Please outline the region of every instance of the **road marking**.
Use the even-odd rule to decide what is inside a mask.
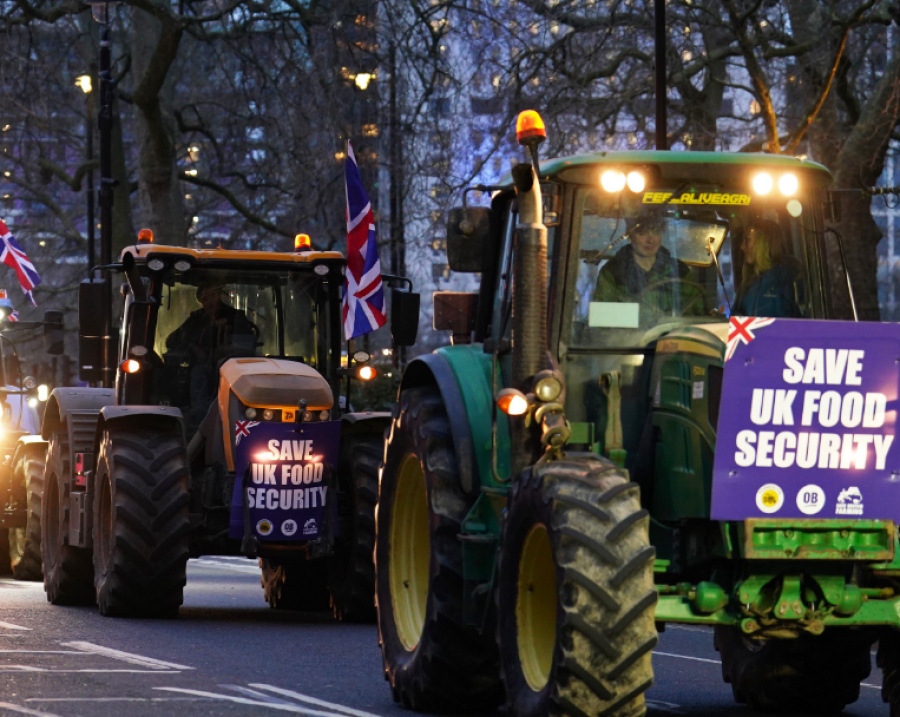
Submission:
[[[346,713],[317,711],[297,705],[279,702],[270,702],[258,700],[253,700],[236,696],[183,688],[167,687],[153,687],[155,689],[207,697],[247,705],[265,707],[276,710],[308,715],[315,717],[346,717]]]
[[[702,662],[714,664],[721,664],[721,661],[712,659],[695,657],[677,654],[658,651],[654,650],[651,654],[656,655],[678,658]]]
[[[190,702],[209,701],[205,699],[190,697],[156,697],[152,698],[140,697],[88,697],[84,698],[74,697],[62,697],[60,698],[27,698],[25,702],[37,702],[41,703],[52,702],[99,702],[103,703],[110,702]]]
[[[675,714],[686,714],[685,710],[678,704],[667,702],[647,699],[645,701],[647,708],[653,709],[654,711],[658,711]]]
[[[714,664],[721,664],[721,661],[717,660],[689,656],[672,653],[663,652],[654,650],[651,654],[656,655],[678,658]],[[881,686],[867,683],[860,683],[861,688],[862,687],[872,688],[881,690]]]
[[[42,668],[22,665],[9,665],[11,666],[0,667],[0,673],[13,672],[70,673],[112,673],[135,674],[180,674],[181,670],[170,670],[152,669],[148,670],[130,669],[111,669],[95,668],[73,669]]]
[[[221,558],[217,559],[201,558],[190,561],[199,567],[214,568],[257,575],[260,575],[260,569],[257,563],[254,563],[242,558],[238,559],[242,562],[229,562]]]
[[[322,700],[296,692],[261,683],[251,683],[250,687],[266,690],[300,701],[340,711],[346,714],[353,715],[356,717],[378,717],[378,715]]]
[[[59,643],[65,647],[71,647],[86,653],[104,656],[133,664],[141,665],[152,670],[193,670],[193,667],[165,661],[125,652],[83,641]]]
[[[30,715],[34,717],[59,717],[57,714],[34,710],[27,707],[4,702],[0,702],[0,710],[6,710],[23,714]]]
[[[0,628],[5,629],[12,630],[31,631],[32,628],[16,625],[15,624],[3,621],[0,621]]]
[[[666,623],[666,630],[671,629],[687,631],[707,633],[711,632],[711,626],[700,626]]]

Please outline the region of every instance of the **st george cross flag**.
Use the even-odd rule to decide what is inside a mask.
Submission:
[[[36,269],[26,254],[12,234],[5,223],[0,220],[0,247],[2,251],[0,255],[0,262],[4,263],[14,269],[25,296],[36,306],[36,302],[33,296],[33,289],[42,282]]]
[[[345,338],[349,340],[381,327],[386,323],[385,304],[379,256],[376,241],[376,229],[372,207],[362,183],[352,146],[348,140],[347,160],[345,165],[347,210],[347,258],[342,313]]]

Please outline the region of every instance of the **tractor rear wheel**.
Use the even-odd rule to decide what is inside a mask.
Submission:
[[[21,486],[26,508],[26,526],[9,530],[10,562],[15,579],[25,581],[37,581],[42,579],[41,542],[41,499],[45,466],[43,458],[23,453],[16,462],[13,468],[13,474],[16,485]]]
[[[183,600],[188,554],[189,515],[188,472],[186,451],[180,431],[149,433],[135,429],[110,429],[102,434],[95,487],[93,533],[95,586],[100,613],[105,616],[175,617]]]
[[[334,556],[329,560],[328,581],[334,615],[339,619],[358,623],[375,621],[374,586],[375,506],[378,488],[378,470],[383,453],[384,439],[382,435],[361,434],[349,436],[343,441],[338,479],[344,482],[342,488],[349,502],[341,527],[341,533],[336,539]]]
[[[432,387],[414,387],[400,392],[399,411],[392,425],[385,452],[376,515],[376,597],[379,633],[385,672],[395,701],[418,711],[490,711],[503,699],[499,676],[499,654],[493,634],[465,624],[463,609],[464,585],[460,527],[473,501],[461,491],[458,466],[447,413],[438,389]]]
[[[47,452],[47,459],[43,481],[43,493],[41,503],[41,552],[45,591],[49,602],[56,605],[94,605],[96,597],[92,582],[93,575],[90,550],[69,545],[69,510],[71,477],[69,449],[67,432],[64,426],[51,436]]]
[[[827,628],[821,636],[802,635],[794,639],[751,640],[735,627],[717,626],[715,630],[715,647],[721,654],[723,677],[730,682],[736,702],[745,702],[754,710],[765,712],[795,712],[819,714],[836,714],[859,698],[860,683],[871,671],[870,640],[863,634],[842,628]]]
[[[559,460],[527,471],[514,482],[503,524],[497,581],[498,637],[508,713],[528,717],[548,715],[615,715],[621,717],[645,714],[644,692],[652,685],[651,653],[658,640],[653,616],[657,597],[653,581],[654,550],[649,544],[647,511],[641,509],[638,489],[621,470],[596,458],[584,456]]]
[[[327,565],[323,559],[307,560],[301,557],[288,558],[260,558],[261,580],[265,599],[271,608],[282,610],[313,611],[324,611],[329,609],[329,596],[326,584]]]
[[[882,698],[889,706],[889,717],[900,717],[900,634],[893,630],[886,630],[879,637],[876,663],[882,670]]]

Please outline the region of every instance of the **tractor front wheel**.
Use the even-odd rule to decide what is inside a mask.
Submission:
[[[55,605],[91,605],[95,603],[95,594],[92,583],[91,550],[69,545],[69,511],[71,476],[67,430],[63,427],[51,436],[48,448],[43,483],[43,493],[41,503],[41,553],[44,577],[44,585],[48,601]]]
[[[641,509],[638,488],[618,469],[592,456],[555,461],[527,471],[514,482],[503,526],[498,572],[498,633],[508,713],[522,717],[604,715],[627,717],[645,714],[644,693],[652,684],[651,652],[658,640],[653,616],[657,597],[652,574],[654,551],[649,544],[647,511]]]
[[[716,626],[714,647],[721,653],[723,678],[731,684],[735,700],[761,712],[799,712],[819,714],[836,714],[859,698],[860,682],[869,675],[871,668],[870,648],[872,640],[864,634],[844,628],[827,628],[821,636],[803,635],[793,639],[752,640],[735,627]]]
[[[374,587],[375,506],[378,488],[378,470],[383,452],[384,440],[383,435],[359,434],[348,436],[342,443],[341,461],[338,473],[347,502],[346,510],[342,509],[341,533],[336,539],[334,556],[329,559],[328,581],[334,615],[339,619],[352,622],[375,622]]]
[[[21,486],[20,494],[24,497],[26,509],[26,526],[9,530],[10,562],[15,579],[25,581],[37,581],[42,579],[41,542],[41,499],[45,466],[43,457],[25,454],[20,455],[13,468],[13,476],[17,486]]]
[[[376,514],[376,597],[379,633],[385,673],[395,701],[417,711],[491,711],[502,698],[497,647],[491,632],[466,624],[463,612],[464,584],[461,524],[473,502],[462,492],[448,416],[438,389],[429,386],[403,389],[385,450]]]
[[[95,486],[93,531],[95,587],[100,612],[105,616],[175,617],[182,602],[188,556],[189,504],[188,485],[189,474],[185,446],[180,432],[148,433],[134,429],[112,429],[103,432]]]

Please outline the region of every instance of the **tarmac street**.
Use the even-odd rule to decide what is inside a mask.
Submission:
[[[334,623],[329,614],[270,610],[264,602],[256,562],[240,558],[209,557],[190,561],[184,605],[177,620],[143,620],[102,618],[95,608],[55,607],[46,602],[42,584],[0,579],[0,715],[31,715],[35,717],[182,717],[296,714],[317,717],[397,717],[412,714],[393,703],[383,676],[375,626]],[[754,717],[757,713],[733,702],[730,686],[721,681],[721,668],[710,628],[669,625],[653,657],[656,681],[647,695],[650,715]],[[843,712],[850,717],[886,717],[888,711],[880,697],[880,672],[873,666],[873,672],[861,688],[860,700]]]

